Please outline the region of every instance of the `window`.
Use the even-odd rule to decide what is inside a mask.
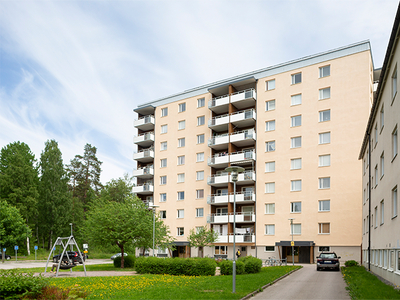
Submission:
[[[301,147],[301,137],[295,137],[291,138],[291,148],[297,148]]]
[[[271,131],[275,130],[275,120],[271,120],[273,121],[267,121],[266,124],[266,131]]]
[[[319,144],[326,144],[330,143],[330,132],[326,132],[324,133],[320,133],[319,136]]]
[[[184,227],[178,227],[177,230],[177,235],[179,236],[183,236],[184,234]]]
[[[397,65],[393,73],[392,78],[392,99],[394,99],[397,93]]]
[[[227,246],[215,246],[215,254],[218,255],[226,255],[227,253]]]
[[[165,185],[167,182],[167,176],[160,176],[160,185]]]
[[[301,158],[297,158],[295,159],[291,159],[291,170],[295,170],[303,168],[302,167],[302,160]]]
[[[300,180],[291,180],[291,191],[301,191],[302,187],[302,181]]]
[[[378,184],[378,165],[376,165],[375,168],[375,188]]]
[[[179,173],[178,176],[177,182],[179,183],[183,183],[185,180],[185,173]]]
[[[272,225],[265,225],[265,234],[268,235],[275,235],[275,225],[271,224]]]
[[[331,166],[330,165],[330,154],[326,154],[328,155],[320,155],[319,158],[319,167]]]
[[[289,227],[291,227],[290,231],[290,234],[299,235],[301,234],[301,224],[294,224]]]
[[[392,133],[392,158],[395,158],[397,156],[398,152],[398,133],[397,126]]]
[[[271,162],[266,162],[265,165],[265,172],[275,172],[275,161]]]
[[[162,151],[167,150],[167,142],[165,141],[166,142],[161,142],[160,145],[160,150]]]
[[[204,134],[199,134],[201,135],[197,135],[197,144],[200,144],[204,143]]]
[[[330,234],[330,223],[320,223],[318,224],[319,228],[319,232],[317,233],[322,234]]]
[[[199,116],[201,117],[197,117],[197,125],[200,126],[205,124],[205,116]]]
[[[161,134],[164,134],[168,132],[168,125],[162,125],[161,128]]]
[[[266,91],[273,90],[275,89],[275,79],[271,79],[273,80],[266,81]]]
[[[374,133],[375,137],[375,146],[377,144],[378,140],[378,126],[376,123],[375,125],[374,131],[375,135]],[[373,145],[373,142],[372,143]]]
[[[379,227],[378,226],[378,208],[377,205],[374,209],[375,221],[375,228]],[[373,223],[373,215],[371,216],[371,220],[372,222],[370,223]]]
[[[320,89],[319,92],[319,100],[326,99],[330,98],[331,91],[329,86],[328,88]]]
[[[197,171],[196,174],[196,180],[204,180],[204,171]]]
[[[319,247],[318,251],[321,252],[330,252],[330,247],[328,246],[319,246]]]
[[[196,161],[199,162],[203,162],[204,160],[204,152],[200,152],[202,153],[197,153],[196,157]]]
[[[330,110],[324,110],[319,112],[319,122],[323,122],[330,121]]]
[[[202,208],[196,208],[196,217],[203,217],[204,215],[204,209]]]
[[[160,162],[160,168],[164,168],[167,167],[167,159],[165,158],[166,159],[161,159]]]
[[[384,107],[383,104],[380,112],[380,130],[382,130],[384,126]]]
[[[275,110],[275,100],[268,100],[270,101],[266,101],[266,111],[270,111]]]
[[[380,203],[380,207],[381,213],[380,223],[381,225],[384,224],[384,201],[383,199]]]
[[[268,203],[266,204],[265,205],[265,214],[275,214],[275,203]]]
[[[380,157],[381,168],[380,169],[381,173],[380,176],[381,174],[381,179],[384,175],[384,153],[382,153]]]
[[[160,202],[166,202],[167,196],[167,194],[165,193],[160,193]]]
[[[198,189],[200,190],[196,190],[196,199],[203,199],[204,197],[204,189]]]
[[[302,95],[300,94],[296,94],[298,95],[292,95],[291,98],[291,104],[292,106],[296,105],[300,105],[302,102]]]
[[[275,150],[275,141],[270,141],[265,143],[266,145],[266,152],[276,151]]]
[[[201,99],[197,99],[197,108],[204,107],[205,105],[205,98],[199,98]]]
[[[330,177],[326,177],[322,178],[319,178],[319,189],[329,189],[330,187]]]
[[[330,65],[326,66],[324,66],[319,68],[319,77],[321,78],[325,77],[330,76]]]
[[[178,209],[177,212],[177,218],[184,218],[184,209]]]
[[[317,209],[321,212],[326,211],[330,211],[330,200],[319,200],[318,202],[319,208]]]
[[[180,191],[178,192],[177,193],[177,199],[178,201],[183,200],[184,200],[185,195],[184,192],[185,191]]]
[[[168,107],[164,108],[162,108],[161,111],[161,117],[164,117],[168,115]]]
[[[178,141],[178,147],[185,147],[185,138],[179,138]]]
[[[275,250],[275,246],[265,246],[265,252],[274,252]]]
[[[397,217],[398,211],[398,204],[397,189],[397,185],[392,191],[392,218]]]
[[[160,214],[160,218],[162,219],[166,219],[166,211],[164,210],[159,212]]]
[[[275,193],[275,182],[268,182],[270,183],[266,183],[265,186],[265,192],[268,193]]]
[[[291,119],[291,127],[294,127],[301,126],[302,120],[302,116],[300,115],[296,116],[292,116]]]
[[[178,112],[182,112],[186,111],[186,103],[182,103],[178,105]]]
[[[301,202],[292,202],[291,204],[291,208],[290,212],[293,213],[300,213],[301,211]]]
[[[181,130],[185,129],[185,120],[181,120],[183,121],[179,121],[178,124],[178,130]]]
[[[182,156],[178,156],[178,160],[177,164],[180,165],[184,165],[185,163],[185,156],[184,155]]]
[[[302,82],[302,73],[295,73],[297,74],[292,74],[291,77],[291,83],[293,84],[297,84]]]

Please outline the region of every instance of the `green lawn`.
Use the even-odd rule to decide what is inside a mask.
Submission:
[[[86,265],[86,271],[134,271],[134,268],[125,268],[123,269],[119,268],[115,268],[112,262],[108,264],[107,264]],[[15,270],[19,270],[22,272],[44,273],[45,269],[45,267],[38,267],[34,268],[18,268]],[[84,270],[83,265],[79,265],[71,269],[74,272],[83,272]],[[47,267],[47,272],[49,272],[50,271],[53,264],[53,262],[49,262],[48,269]],[[70,270],[60,270],[60,272],[70,272]]]
[[[291,271],[300,268],[299,266],[286,266],[284,267],[273,267],[263,268],[261,272],[257,274],[237,275],[236,280],[236,293],[232,295],[232,276],[188,276],[154,275],[121,276],[101,277],[56,278],[51,279],[50,284],[62,288],[71,288],[77,285],[84,290],[92,292],[87,299],[239,299],[252,292],[258,290],[263,286]]]
[[[364,267],[360,266],[354,266],[352,267],[341,268],[343,276],[348,286],[347,289],[351,298],[354,299],[400,299],[400,291],[395,289],[391,286],[386,284],[381,281],[375,276],[367,271]]]

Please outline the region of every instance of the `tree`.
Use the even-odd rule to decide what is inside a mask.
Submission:
[[[190,233],[188,237],[188,241],[189,241],[192,247],[198,247],[202,249],[203,247],[208,246],[209,246],[217,241],[218,237],[218,233],[216,232],[211,228],[212,229],[208,229],[206,228],[208,227],[204,226],[203,227],[199,227],[197,230],[193,229],[190,230]]]
[[[110,201],[123,202],[126,197],[134,195],[133,194],[132,189],[134,185],[132,182],[132,178],[127,174],[126,175],[125,173],[123,178],[113,179],[107,183],[106,184],[101,191],[100,196],[103,200]]]
[[[4,200],[0,199],[0,249],[5,248],[13,249],[14,245],[19,245],[25,242],[25,240],[31,236],[31,232],[30,228],[26,226],[24,218],[22,217],[17,208],[9,204]]]
[[[39,166],[41,174],[39,184],[40,201],[38,202],[39,220],[40,220],[39,227],[43,242],[47,241],[47,249],[50,248],[54,237],[66,235],[69,233],[69,224],[72,220],[72,198],[68,186],[68,177],[63,163],[61,150],[58,147],[58,143],[54,140],[48,140],[45,144],[45,148],[42,152]]]
[[[132,196],[128,196],[121,202],[112,201],[108,202],[99,200],[100,201],[92,206],[88,213],[85,229],[86,235],[91,243],[99,245],[117,245],[122,253],[121,260],[121,268],[124,268],[124,255],[126,246],[136,248],[148,243],[152,243],[153,223],[153,218],[152,213],[140,199]],[[158,244],[162,244],[166,240],[170,239],[167,237],[161,237],[161,235],[168,234],[168,229],[159,218],[156,223],[156,228]]]

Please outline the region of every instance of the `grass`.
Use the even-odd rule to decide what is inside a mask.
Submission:
[[[92,293],[86,299],[240,299],[250,293],[261,289],[261,287],[271,282],[293,270],[301,267],[286,266],[284,267],[273,267],[263,268],[261,272],[256,274],[236,275],[236,293],[232,294],[232,276],[183,276],[161,275],[116,276],[104,277],[51,278],[50,285],[65,289],[79,287]]]
[[[391,286],[386,284],[381,281],[374,275],[368,272],[364,267],[360,266],[355,266],[351,267],[341,268],[344,279],[348,285],[346,289],[349,291],[349,294],[352,299],[400,299],[400,291],[395,289]]]

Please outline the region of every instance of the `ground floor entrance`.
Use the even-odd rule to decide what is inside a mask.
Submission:
[[[281,259],[287,259],[287,263],[293,263],[293,258],[295,263],[314,263],[314,243],[311,241],[295,241],[293,248],[290,241],[282,241],[276,243],[276,246],[279,246],[279,253]]]
[[[191,257],[190,256],[190,249],[189,242],[175,242],[175,249],[176,250],[172,251],[172,257],[187,258]]]

